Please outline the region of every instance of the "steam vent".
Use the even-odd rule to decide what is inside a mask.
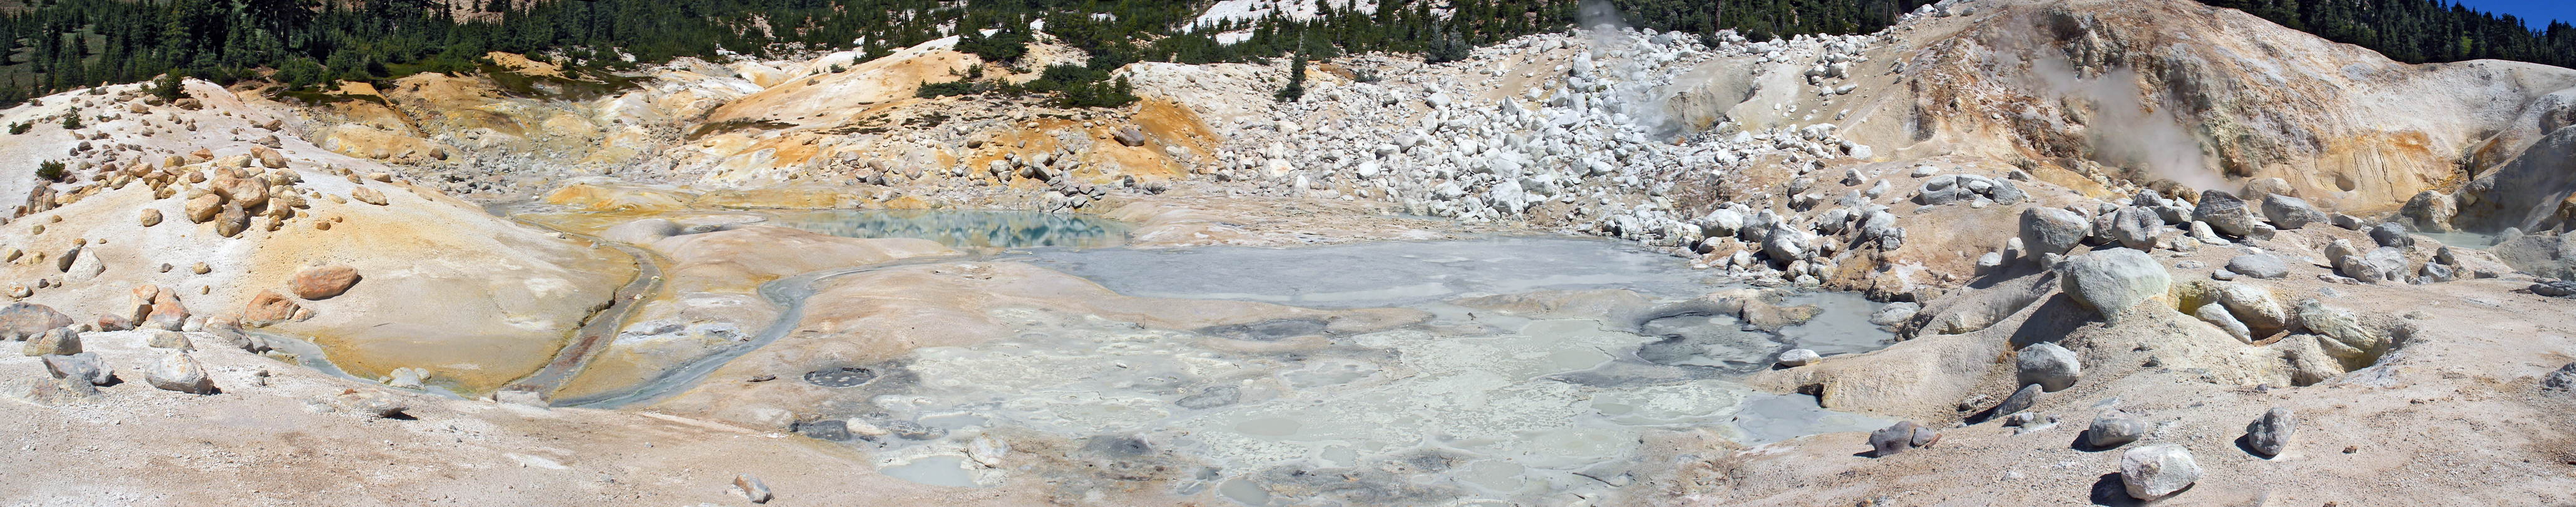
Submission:
[[[1624,0],[760,1],[0,0],[0,410],[0,506],[874,506],[1359,507],[2576,505],[2576,127],[2576,17],[2491,14],[2499,0]]]

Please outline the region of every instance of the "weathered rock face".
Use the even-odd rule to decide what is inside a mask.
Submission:
[[[2113,249],[2094,252],[2069,259],[2063,281],[2065,293],[2080,304],[2095,310],[2113,321],[2139,303],[2164,293],[2171,282],[2170,274],[2152,257],[2139,250]]]

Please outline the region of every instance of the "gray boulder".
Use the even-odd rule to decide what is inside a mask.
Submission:
[[[2157,445],[2130,449],[2122,455],[2120,475],[2127,493],[2136,499],[2151,500],[2166,497],[2191,486],[2202,476],[2202,472],[2188,451],[2179,445]]]
[[[2118,410],[2108,410],[2097,416],[2083,434],[2087,445],[2101,449],[2114,448],[2136,441],[2142,437],[2146,428],[2145,423],[2135,416]]]
[[[2309,224],[2325,222],[2327,219],[2323,213],[2316,210],[2307,202],[2302,199],[2279,194],[2271,194],[2263,197],[2261,208],[2266,218],[2278,229],[2299,229]]]
[[[146,367],[146,379],[149,384],[160,389],[193,394],[211,394],[215,392],[215,387],[203,368],[191,357],[184,353],[173,353]]]
[[[1872,314],[1869,320],[1872,324],[1884,326],[1896,325],[1904,322],[1911,318],[1921,310],[1921,304],[1912,302],[1894,302],[1887,304]]]
[[[2048,392],[2060,391],[2070,387],[2079,380],[2081,374],[2080,359],[2071,351],[2053,343],[2041,342],[2023,348],[2016,354],[2017,382],[2026,385],[2036,385]]]
[[[1937,432],[1909,421],[1901,421],[1893,425],[1872,432],[1869,441],[1877,457],[1885,457],[1912,449],[1931,445],[1939,440],[1940,436]]]
[[[2261,456],[2268,457],[2279,455],[2285,448],[2296,429],[2297,421],[2294,411],[2287,408],[2276,407],[2269,410],[2260,418],[2248,425],[2247,440],[2250,447]]]
[[[71,355],[51,355],[42,357],[48,372],[54,378],[82,381],[92,385],[101,385],[113,382],[114,378],[113,373],[95,353],[85,352]]]
[[[23,349],[25,356],[68,355],[83,353],[83,349],[79,332],[68,327],[49,330],[27,341]]]
[[[2067,260],[2063,282],[2063,291],[2078,303],[2099,312],[2108,320],[2113,320],[2139,303],[2166,292],[2171,282],[2170,274],[2151,255],[2137,250],[2117,249],[2090,253]]]
[[[2045,254],[2064,254],[2091,234],[2091,224],[2085,217],[2072,211],[2062,209],[2033,207],[2024,210],[2020,224],[2020,238],[2033,257]]]
[[[2278,279],[2286,276],[2289,268],[2286,262],[2279,257],[2267,254],[2256,253],[2236,256],[2227,263],[2226,268],[2229,272],[2260,279]]]
[[[2135,206],[2128,206],[2120,209],[2113,217],[2111,235],[2113,240],[2128,248],[2145,251],[2153,249],[2158,235],[2162,230],[2164,223],[2161,217],[2151,209]]]
[[[2038,384],[2026,384],[2021,389],[2009,396],[1994,409],[1992,415],[1998,418],[2030,409],[2035,403],[2042,390]]]
[[[2384,247],[2409,248],[2414,245],[2414,239],[2404,226],[2396,223],[2383,223],[2369,229],[2369,235],[2378,245]]]
[[[2193,215],[2193,220],[2206,222],[2219,232],[2235,236],[2248,236],[2256,234],[2256,224],[2252,211],[2246,202],[2227,192],[2212,190],[2203,192]]]
[[[73,319],[45,305],[31,303],[19,302],[0,308],[0,340],[19,341],[36,337],[47,331],[74,325]]]

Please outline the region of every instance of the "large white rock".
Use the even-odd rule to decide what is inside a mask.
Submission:
[[[2115,249],[2089,253],[2068,260],[2063,277],[2063,291],[2076,302],[2100,312],[2107,320],[2114,320],[2134,306],[2166,291],[2171,282],[2170,274],[2149,254],[2135,250]]]
[[[2201,477],[2202,472],[2188,451],[2178,445],[2156,445],[2131,449],[2122,455],[2120,474],[2127,493],[2133,497],[2144,500],[2152,500],[2162,498],[2189,487]]]

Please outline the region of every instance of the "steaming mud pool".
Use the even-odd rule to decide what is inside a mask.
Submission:
[[[1681,260],[1613,241],[1542,238],[1383,243],[1299,248],[1081,249],[1020,243],[1009,237],[960,235],[959,231],[1001,231],[1019,238],[1060,236],[1026,228],[959,226],[965,215],[907,214],[937,223],[903,224],[904,216],[869,215],[863,224],[812,219],[775,222],[822,232],[929,230],[943,242],[1009,250],[985,262],[1023,262],[1083,277],[1129,296],[1269,302],[1311,308],[1408,308],[1429,316],[1418,323],[1374,332],[1340,335],[1318,320],[1282,319],[1200,329],[1158,329],[1094,316],[1011,309],[994,310],[996,321],[1013,322],[1015,335],[969,346],[924,348],[882,364],[823,367],[794,380],[833,389],[833,401],[791,426],[797,433],[866,449],[887,475],[927,484],[978,488],[1088,474],[1090,481],[1182,469],[1169,494],[1187,496],[1209,493],[1243,505],[1463,505],[1560,504],[1598,496],[1643,477],[1656,433],[1705,432],[1750,445],[1815,433],[1874,429],[1888,422],[1822,410],[1811,397],[1758,393],[1730,379],[1769,367],[1778,352],[1804,346],[1830,355],[1874,350],[1891,336],[1865,322],[1877,306],[1851,294],[1807,293],[1771,297],[1781,307],[1813,306],[1813,319],[1767,332],[1688,303],[1703,294],[1742,289],[1683,266]],[[1494,303],[1539,300],[1605,309],[1588,317]],[[1031,460],[1030,455],[1088,457],[1088,464]]]

